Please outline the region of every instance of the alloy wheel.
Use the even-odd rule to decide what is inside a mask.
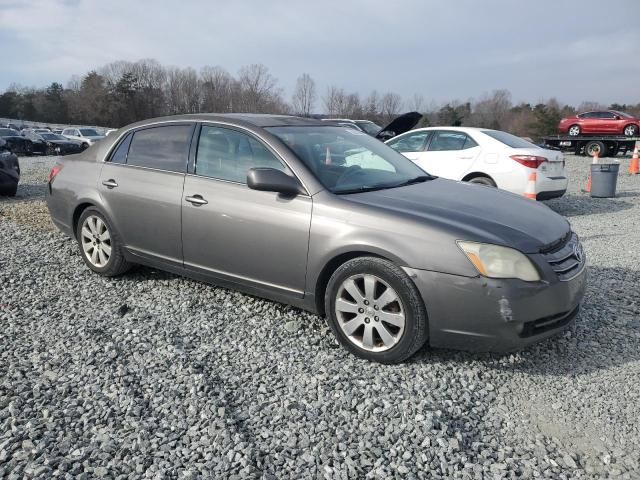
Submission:
[[[576,125],[569,127],[568,134],[571,136],[578,136],[580,133],[580,127]]]
[[[108,228],[104,221],[99,217],[95,215],[90,215],[85,220],[82,226],[81,233],[81,242],[83,251],[88,261],[95,267],[102,268],[106,266],[109,261],[112,249],[111,238]]]
[[[624,135],[627,136],[633,136],[637,134],[637,127],[636,127],[633,125],[628,125],[624,130]]]
[[[345,279],[338,289],[335,304],[335,310],[339,327],[348,339],[359,348],[369,351],[378,352],[389,350],[399,342],[402,337],[405,327],[405,310],[398,294],[391,286],[375,275],[369,274],[358,274]]]

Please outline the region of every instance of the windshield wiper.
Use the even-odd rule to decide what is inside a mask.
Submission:
[[[357,187],[351,189],[339,190],[334,191],[333,193],[338,194],[346,194],[359,193],[377,190],[387,189],[400,187],[423,182],[437,178],[430,175],[421,175],[399,183],[391,184],[365,185]]]

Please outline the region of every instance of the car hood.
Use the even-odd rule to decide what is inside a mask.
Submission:
[[[376,138],[383,138],[388,139],[394,136],[396,136],[410,130],[415,127],[422,117],[422,114],[415,112],[408,112],[396,118],[390,123],[379,131],[376,135]]]
[[[543,204],[506,192],[493,188],[437,178],[423,183],[397,188],[345,195],[345,199],[422,220],[427,225],[446,227],[460,236],[459,240],[466,240],[490,243],[515,248],[525,253],[536,253],[565,236],[571,230],[567,220]]]

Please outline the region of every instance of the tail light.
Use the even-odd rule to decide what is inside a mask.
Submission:
[[[49,174],[49,183],[51,184],[52,182],[58,174],[62,169],[62,165],[58,164],[56,164],[51,170]]]
[[[509,157],[526,167],[536,169],[543,163],[548,161],[548,159],[544,157],[529,155],[513,155]]]

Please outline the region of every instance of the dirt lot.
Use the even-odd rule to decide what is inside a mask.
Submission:
[[[590,284],[575,330],[513,355],[472,354],[426,348],[405,365],[386,366],[359,361],[338,347],[322,319],[285,306],[142,267],[117,279],[103,279],[86,269],[74,243],[52,227],[43,200],[47,175],[53,158],[22,158],[23,181],[16,199],[0,199],[0,477],[198,478],[584,478],[640,478],[640,176],[626,176],[629,160],[623,158],[616,199],[592,199],[582,192],[589,162],[586,158],[566,156],[572,181],[567,196],[545,203],[568,219],[583,241],[590,265]]]

